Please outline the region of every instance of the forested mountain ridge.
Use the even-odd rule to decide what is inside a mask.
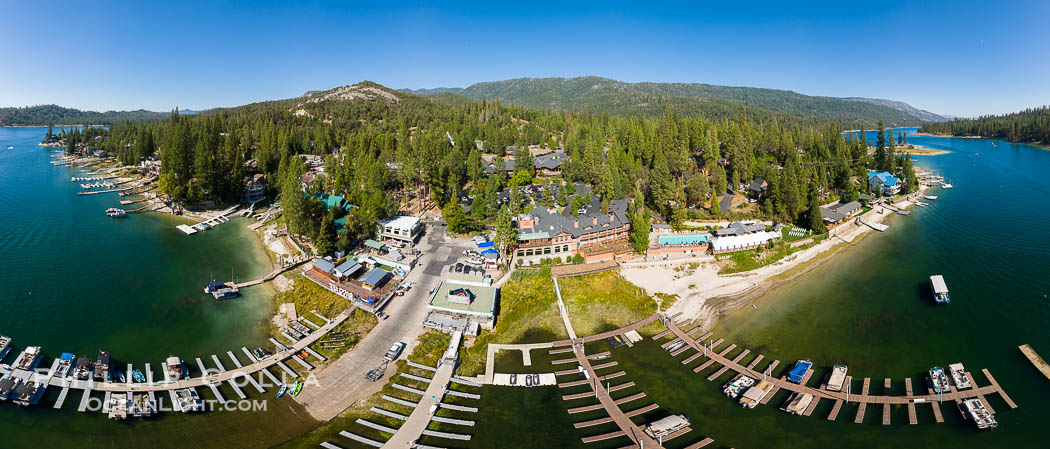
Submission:
[[[520,193],[519,187],[536,183],[589,184],[604,209],[615,199],[634,198],[629,220],[639,229],[648,229],[650,209],[678,227],[687,219],[763,218],[821,228],[819,204],[838,191],[842,198],[856,198],[858,190],[867,190],[867,169],[889,170],[915,183],[910,161],[896,152],[893,139],[880,134],[874,158],[863,140],[850,139],[837,123],[755,119],[751,108],[728,105],[735,113],[726,119],[678,114],[669,105],[656,117],[529,109],[495,100],[473,101],[452,93],[421,95],[398,92],[368,81],[299,97],[213,110],[188,117],[175,111],[161,121],[117,123],[105,129],[95,129],[82,141],[115,155],[125,165],[135,164],[147,158],[160,159],[159,192],[174,203],[190,205],[208,201],[224,204],[241,200],[247,175],[266,174],[272,198],[279,200],[291,233],[316,238],[319,248],[343,247],[372,233],[378,220],[398,212],[407,197],[426,198],[441,209],[451,231],[462,234],[492,223],[503,237],[513,238],[512,217],[538,204],[550,207],[578,202],[578,197],[540,195],[534,202]],[[758,177],[768,181],[768,195],[745,210],[720,210],[719,199]],[[559,174],[539,179],[528,145],[564,149],[567,156]],[[308,169],[300,155],[323,156],[324,173],[311,183],[300,176]],[[323,210],[317,193],[341,194],[354,206],[348,210]],[[513,152],[514,172],[504,174],[500,157]],[[496,159],[494,173],[486,173],[482,152]],[[336,244],[334,221],[346,217]],[[637,245],[648,245],[647,236],[639,235]],[[75,129],[70,137],[75,148],[78,135]],[[469,213],[460,208],[469,199]]]
[[[669,105],[675,113],[689,116],[704,115],[710,118],[719,118],[733,114],[740,104],[745,104],[757,114],[785,114],[806,120],[833,121],[844,124],[870,124],[882,120],[889,126],[919,125],[927,121],[945,120],[938,115],[914,108],[904,103],[887,100],[809,96],[790,91],[764,88],[722,86],[696,83],[629,83],[593,76],[572,78],[523,78],[474,84],[457,93],[473,100],[494,99],[534,109],[565,110],[603,112],[621,116],[640,115],[650,117],[659,116]],[[438,88],[443,92],[455,92],[455,88]],[[406,90],[417,93],[425,93],[430,89]]]
[[[108,111],[104,112],[88,111],[62,107],[55,105],[40,105],[28,107],[6,107],[0,108],[0,126],[46,126],[50,124],[63,125],[108,125],[119,122],[156,120],[167,116],[167,113],[156,112],[144,110],[126,111]]]
[[[858,97],[845,97],[846,100],[866,102],[878,105],[886,106],[906,113],[929,123],[943,122],[952,119],[947,116],[933,113],[928,111],[916,108],[907,103],[900,101],[881,99]]]
[[[1043,106],[1009,114],[984,116],[974,119],[959,119],[926,125],[921,128],[921,132],[936,134],[947,134],[959,136],[974,136],[1002,138],[1014,142],[1037,142],[1047,144],[1050,140],[1050,106]]]

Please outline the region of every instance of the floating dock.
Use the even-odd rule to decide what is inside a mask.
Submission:
[[[1036,368],[1050,381],[1050,366],[1029,344],[1025,344],[1018,347],[1021,351]]]

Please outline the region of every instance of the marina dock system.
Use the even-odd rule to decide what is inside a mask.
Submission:
[[[87,411],[94,391],[106,395],[132,393],[144,393],[148,395],[151,402],[156,403],[156,393],[167,393],[174,398],[176,390],[201,387],[208,387],[217,399],[222,402],[226,401],[218,389],[218,385],[225,382],[231,386],[240,398],[247,398],[239,385],[251,385],[253,389],[261,393],[265,392],[264,387],[258,383],[256,376],[265,376],[275,384],[279,384],[276,377],[267,369],[277,366],[293,378],[299,376],[283,363],[319,340],[330,331],[344,322],[353,311],[352,307],[331,319],[325,319],[326,323],[314,332],[289,346],[279,345],[277,353],[260,359],[253,356],[246,348],[242,348],[250,363],[244,365],[232,350],[225,353],[236,368],[227,370],[217,355],[209,356],[217,368],[209,370],[201,358],[195,358],[196,367],[200,369],[200,376],[191,378],[175,380],[169,378],[167,370],[162,368],[164,382],[155,382],[150,363],[145,363],[143,372],[146,378],[144,383],[132,383],[130,368],[126,382],[99,382],[74,380],[70,377],[55,377],[53,368],[48,374],[29,374],[44,385],[61,389],[53,408],[61,408],[66,401],[70,390],[82,390],[77,411]],[[177,401],[172,405],[177,408]]]
[[[663,335],[668,336],[673,335],[675,339],[684,341],[697,352],[703,352],[708,359],[702,366],[706,368],[713,364],[720,364],[722,367],[750,377],[766,380],[774,385],[774,390],[765,397],[765,402],[780,388],[795,393],[812,395],[815,403],[823,398],[836,402],[828,419],[835,420],[841,407],[841,402],[853,402],[858,404],[855,423],[863,423],[867,405],[883,405],[881,423],[888,425],[890,421],[890,405],[906,405],[909,409],[909,423],[916,423],[914,408],[916,404],[929,403],[933,406],[935,418],[938,423],[943,422],[940,407],[941,402],[959,402],[965,399],[978,398],[991,410],[985,395],[997,394],[1012,409],[1018,407],[986,369],[981,370],[991,385],[979,387],[970,374],[966,373],[974,388],[961,391],[952,388],[950,393],[936,394],[930,389],[927,394],[912,394],[910,378],[905,380],[907,394],[902,396],[893,395],[891,391],[891,379],[884,379],[883,394],[870,394],[871,378],[864,378],[861,394],[852,394],[848,391],[834,392],[826,390],[824,385],[820,388],[813,388],[806,385],[809,380],[809,375],[799,384],[787,381],[784,377],[777,378],[772,375],[773,363],[763,371],[754,371],[754,362],[746,367],[739,364],[740,356],[730,359],[726,357],[728,351],[724,350],[718,353],[692,339],[672,321],[665,318],[664,322],[671,332]],[[718,377],[712,375],[709,380]]]

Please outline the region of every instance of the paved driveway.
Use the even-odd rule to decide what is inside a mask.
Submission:
[[[440,275],[445,266],[458,260],[465,249],[473,248],[474,244],[470,239],[447,239],[443,227],[431,225],[416,247],[424,254],[418,266],[409,273],[407,280],[415,285],[405,296],[393,298],[382,310],[391,315],[389,319],[383,320],[353,349],[315,374],[320,386],[304,388],[296,400],[302,403],[313,418],[323,421],[332,419],[355,402],[379,391],[385,381],[371,382],[364,379],[365,373],[381,364],[383,355],[392,344],[401,340],[409,345],[404,354],[409,355],[423,329],[422,322],[426,314],[426,303],[429,298],[427,291],[441,283]]]

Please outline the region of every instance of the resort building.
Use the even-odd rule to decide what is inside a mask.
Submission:
[[[862,209],[861,204],[856,201],[845,203],[840,202],[833,204],[821,206],[820,209],[824,222],[831,224],[837,224],[845,221],[852,217]]]
[[[479,328],[490,330],[494,327],[497,311],[499,289],[495,287],[461,283],[457,278],[449,277],[436,288],[428,301],[427,307],[429,312],[423,322],[424,326],[448,332],[462,331],[469,336],[476,336]]]
[[[396,240],[413,244],[421,233],[423,228],[419,218],[411,216],[398,216],[388,219],[379,221],[377,228],[377,233],[380,238]]]
[[[534,165],[537,171],[538,172],[546,176],[555,176],[561,174],[563,162],[568,158],[564,151],[556,150],[536,155],[534,159]]]
[[[599,204],[593,204],[588,209],[591,213],[582,213],[574,217],[568,208],[559,213],[557,209],[538,206],[528,213],[518,216],[518,247],[514,254],[518,260],[529,262],[546,258],[559,258],[566,260],[580,253],[588,263],[603,260],[611,260],[630,253],[629,234],[630,227],[627,212],[631,199],[613,200],[607,213],[601,213]]]
[[[718,254],[748,250],[757,248],[782,237],[780,225],[775,226],[772,232],[766,231],[764,225],[760,223],[753,223],[733,222],[725,228],[715,230],[716,237],[711,241],[710,248],[712,254]]]
[[[883,195],[894,195],[900,192],[902,183],[900,179],[887,172],[877,172],[871,171],[868,175],[868,180],[869,186],[872,191],[880,190]]]

